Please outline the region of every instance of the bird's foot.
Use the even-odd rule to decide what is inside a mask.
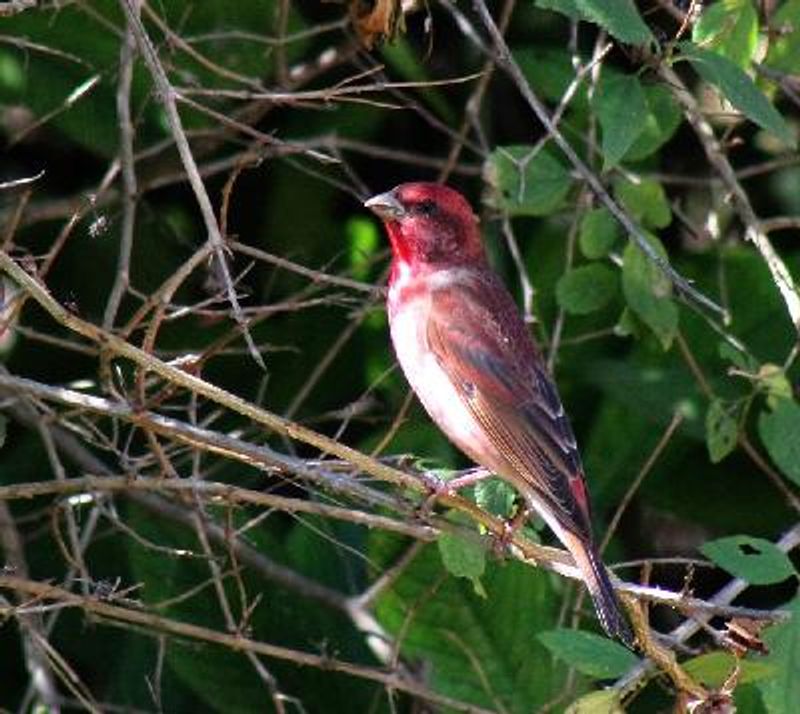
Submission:
[[[417,516],[422,520],[427,520],[432,513],[436,502],[439,498],[445,495],[451,495],[455,492],[450,488],[450,482],[429,471],[425,471],[420,474],[422,481],[428,492],[425,498],[417,509]]]
[[[531,515],[531,509],[526,504],[522,504],[511,518],[503,521],[503,532],[495,537],[493,544],[493,551],[496,556],[501,557],[505,556],[516,534],[523,526]]]

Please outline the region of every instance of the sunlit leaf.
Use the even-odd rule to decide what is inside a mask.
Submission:
[[[518,497],[517,493],[508,483],[497,478],[490,478],[479,481],[475,486],[475,501],[483,509],[499,517],[508,517],[512,515],[514,505]]]
[[[692,38],[696,44],[706,49],[712,49],[744,69],[748,68],[758,43],[758,17],[751,0],[722,0],[704,8],[699,20],[693,27]]]
[[[771,27],[778,28],[778,32],[770,38],[769,49],[764,63],[774,69],[791,74],[800,72],[800,21],[800,0],[786,0],[769,19]]]
[[[631,214],[648,228],[663,228],[669,225],[672,219],[672,212],[663,187],[659,182],[649,179],[625,180],[616,181],[615,188],[615,194]]]
[[[762,680],[774,676],[775,668],[773,664],[764,660],[739,659],[727,652],[718,651],[704,654],[685,661],[681,665],[689,675],[699,682],[712,687],[721,687],[738,666],[739,671],[738,684],[745,684]]]
[[[595,691],[584,695],[567,707],[564,714],[624,714],[624,710],[622,706],[619,692],[612,689],[608,689],[600,691]]]
[[[454,576],[466,578],[472,581],[478,594],[485,595],[480,583],[480,578],[484,574],[486,565],[486,556],[484,548],[479,543],[448,533],[442,533],[437,541],[439,551],[445,568]]]
[[[350,268],[354,277],[361,280],[365,279],[369,274],[370,264],[369,260],[374,254],[380,245],[380,237],[376,222],[365,217],[350,217],[345,225],[345,230],[349,246],[349,258]]]
[[[792,385],[784,370],[781,366],[771,363],[765,363],[759,368],[756,376],[758,381],[759,387],[767,394],[767,404],[771,410],[775,410],[781,403],[792,399],[793,393]]]

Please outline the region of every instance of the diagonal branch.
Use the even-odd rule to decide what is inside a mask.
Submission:
[[[693,287],[689,281],[674,270],[670,264],[654,250],[641,229],[621,206],[613,199],[597,176],[583,161],[564,137],[553,121],[545,106],[533,91],[518,64],[514,59],[504,38],[483,0],[474,0],[474,5],[494,43],[497,63],[506,71],[538,119],[568,159],[582,179],[586,181],[601,203],[606,207],[625,229],[645,255],[667,275],[679,293],[690,299],[699,305],[720,315],[727,321],[727,313],[723,308]]]
[[[703,147],[709,161],[716,170],[724,185],[733,198],[733,205],[746,230],[746,237],[753,242],[763,258],[784,301],[795,330],[800,334],[800,294],[788,269],[772,245],[762,223],[755,212],[747,194],[740,183],[711,126],[703,116],[697,101],[677,74],[669,67],[662,64],[659,68],[659,73],[683,107],[687,119]]]
[[[175,91],[169,81],[155,49],[137,13],[137,0],[120,0],[130,27],[136,37],[139,48],[153,78],[159,97],[163,104],[176,146],[202,215],[227,294],[236,322],[241,328],[252,358],[262,369],[266,368],[262,358],[249,332],[246,320],[242,312],[228,266],[225,242],[219,228],[210,199],[204,185],[189,145],[177,107]]]

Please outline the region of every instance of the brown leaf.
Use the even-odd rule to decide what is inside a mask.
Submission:
[[[749,652],[755,652],[764,655],[768,654],[768,648],[759,635],[765,624],[758,621],[740,617],[734,618],[727,624],[723,644],[736,656],[741,658]]]
[[[405,31],[404,14],[401,0],[351,0],[349,9],[354,27],[361,41],[367,49],[371,49],[376,41],[383,39],[391,39]]]

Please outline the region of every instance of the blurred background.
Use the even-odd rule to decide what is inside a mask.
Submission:
[[[781,269],[798,276],[800,2],[619,2],[544,0],[490,4],[287,0],[18,2],[0,6],[0,218],[3,251],[75,319],[100,328],[94,336],[47,312],[18,279],[5,278],[0,386],[4,418],[0,471],[2,711],[428,712],[621,711],[679,711],[693,697],[663,671],[637,677],[644,687],[601,689],[635,669],[639,657],[599,638],[591,605],[573,581],[501,554],[464,510],[424,506],[424,493],[348,463],[341,455],[278,432],[124,353],[101,336],[110,333],[164,363],[391,466],[448,475],[469,465],[431,424],[399,373],[390,347],[382,296],[390,256],[381,228],[361,204],[367,197],[407,180],[444,181],[466,194],[479,216],[491,261],[514,294],[553,371],[584,456],[597,534],[618,577],[709,601],[732,581],[739,590],[719,604],[765,611],[763,623],[796,607],[800,450],[797,289],[775,281]],[[724,643],[734,608],[689,637],[665,640],[694,682],[747,712],[789,712],[797,691],[797,619],[769,628],[741,651]],[[726,315],[681,293],[629,238],[539,120],[499,58],[482,9],[493,16],[522,75],[577,155],[658,252]],[[492,480],[462,494],[499,518],[514,514],[514,493]],[[650,625],[665,633],[706,609],[650,607]],[[536,520],[523,533],[533,543],[556,544]],[[236,637],[283,649],[280,653],[236,644]],[[71,479],[108,479],[107,485],[68,486]]]

